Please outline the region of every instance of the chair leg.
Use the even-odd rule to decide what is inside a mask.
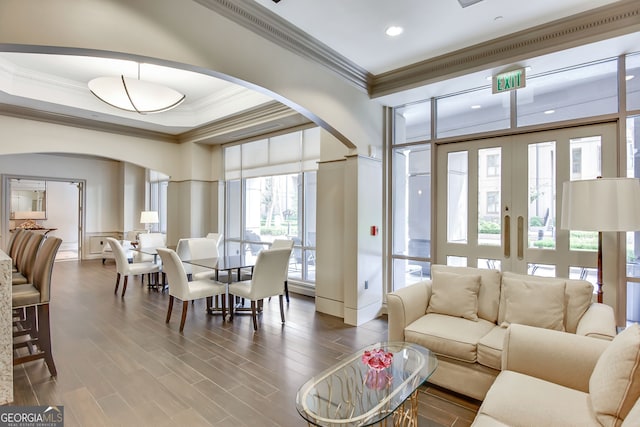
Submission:
[[[116,281],[115,285],[115,289],[114,293],[117,294],[117,293],[119,286],[121,275],[120,273],[117,273]]]
[[[279,300],[281,319],[281,320],[284,325],[285,321],[284,310],[283,305],[283,294],[279,295]]]
[[[183,306],[181,322],[179,331],[181,332],[183,331],[187,313],[188,309],[188,301],[183,301]]]
[[[128,280],[128,275],[125,275],[124,278],[123,284],[123,288],[121,297],[123,298],[125,294],[127,288]]]
[[[233,319],[234,310],[234,306],[233,301],[234,303],[234,297],[232,294],[228,294],[228,298],[229,316],[229,320],[232,321]],[[224,304],[224,300],[225,298],[226,297],[222,296],[223,300],[223,304]]]
[[[289,281],[285,280],[284,285],[284,289],[286,298],[286,302],[288,303],[290,302],[289,295],[288,286],[288,282]]]
[[[51,342],[50,327],[49,304],[43,304],[38,306],[38,325],[39,323],[38,340],[39,346],[44,353],[44,359],[52,376],[57,376],[57,371],[52,354]]]
[[[211,297],[206,297],[206,309],[207,313],[210,313],[212,308],[213,297],[209,296]]]
[[[166,323],[169,323],[171,317],[174,299],[174,296],[170,295],[168,309],[166,319]]]
[[[256,302],[253,300],[251,300],[251,310],[253,322],[253,326],[255,332],[258,328],[257,323]]]
[[[223,318],[223,322],[227,321],[226,320],[226,310],[225,295],[221,295],[221,306]],[[218,299],[216,295],[216,303]]]

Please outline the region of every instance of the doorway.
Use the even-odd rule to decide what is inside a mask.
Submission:
[[[543,276],[581,278],[596,283],[596,271],[597,233],[561,230],[557,221],[561,206],[563,181],[595,178],[599,176],[616,176],[617,124],[611,123],[576,127],[438,146],[438,172],[437,188],[438,200],[445,201],[437,205],[437,262],[441,264],[470,266]],[[615,246],[609,249],[610,253],[617,253]]]

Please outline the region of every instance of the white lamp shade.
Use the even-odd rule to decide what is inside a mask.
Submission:
[[[140,223],[143,224],[154,224],[159,222],[158,213],[159,212],[153,211],[142,211],[141,214],[140,219]]]
[[[585,231],[633,231],[640,230],[640,180],[633,178],[599,178],[590,180],[570,181],[563,184],[561,225],[561,229],[567,229]]]
[[[149,82],[136,79],[121,76],[117,77],[101,77],[91,80],[88,84],[90,91],[98,98],[102,101],[110,105],[123,110],[144,114],[157,113],[169,110],[177,106],[185,99],[184,95],[168,87]]]

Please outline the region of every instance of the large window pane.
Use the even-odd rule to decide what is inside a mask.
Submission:
[[[487,87],[479,90],[437,99],[437,137],[441,138],[504,129],[508,129],[510,125],[510,100],[509,93],[492,94],[491,88]]]
[[[394,108],[394,144],[401,144],[413,142],[425,141],[431,139],[431,114],[430,99],[422,102],[401,107]]]
[[[613,113],[618,112],[617,89],[617,63],[614,59],[610,61],[573,68],[541,76],[527,78],[526,87],[517,91],[517,126],[533,125]]]
[[[635,54],[626,56],[626,70],[625,77],[627,92],[627,110],[640,110],[640,54]]]
[[[627,257],[626,264],[627,286],[627,320],[635,322],[640,321],[640,231],[626,233],[626,251]],[[626,137],[627,145],[627,177],[640,178],[640,116],[630,117],[626,120],[627,133]]]

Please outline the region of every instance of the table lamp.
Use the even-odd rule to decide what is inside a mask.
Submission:
[[[602,265],[602,232],[620,232],[640,230],[640,180],[635,178],[599,178],[595,179],[563,182],[561,228],[567,230],[598,231],[597,276],[597,300],[601,303],[603,298]]]
[[[147,228],[147,224],[155,224],[159,223],[158,212],[156,211],[142,211],[140,217],[140,222],[141,224],[145,224],[145,228]],[[149,230],[150,232],[150,227]]]

